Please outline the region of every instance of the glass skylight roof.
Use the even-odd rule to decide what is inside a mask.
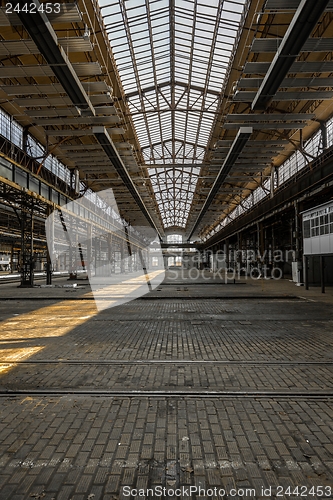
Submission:
[[[99,0],[103,16],[144,158],[150,175],[165,227],[176,226],[185,227],[202,161],[219,106],[222,87],[232,56],[237,35],[243,16],[245,0]]]

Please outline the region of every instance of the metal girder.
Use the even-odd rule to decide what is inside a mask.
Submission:
[[[219,96],[220,92],[216,91],[208,90],[203,87],[197,86],[190,83],[186,83],[181,81],[175,80],[173,85],[185,88],[189,90],[194,90],[203,93],[208,93],[215,96]],[[131,92],[126,94],[126,98],[129,99],[132,97],[137,96],[141,94],[145,94],[156,90],[157,89],[162,89],[171,86],[171,81],[167,81],[169,82],[164,82],[156,86],[155,85],[144,88],[139,91]]]
[[[115,147],[113,142],[111,138],[104,127],[93,127],[93,134],[104,150],[121,179],[143,214],[151,226],[157,233],[160,239],[162,240],[161,236],[143,201],[126,168]]]
[[[36,10],[34,13],[19,11],[18,16],[25,28],[54,73],[75,106],[93,116],[95,115],[94,109],[83,87],[74,70],[72,65],[63,49],[59,46],[57,37],[46,15],[39,10],[40,4],[38,0],[35,0]],[[21,0],[17,2],[23,7],[24,1]]]
[[[285,74],[281,75],[281,79],[279,79],[279,85],[277,88],[281,87],[285,76],[289,73],[329,73],[333,71],[333,61],[329,60],[317,61],[310,61],[306,60],[304,61],[297,61],[292,63],[292,64]],[[244,74],[267,74],[270,68],[272,63],[266,62],[251,62],[246,62],[244,69]],[[265,79],[264,77],[262,85],[264,84]],[[271,95],[275,96],[275,92]]]
[[[234,165],[245,146],[251,135],[254,130],[250,127],[244,127],[240,128],[228,154],[213,185],[201,210],[188,236],[189,241],[194,232],[197,228],[219,190],[225,179]]]
[[[284,79],[302,48],[318,21],[327,6],[329,0],[316,0],[316,2],[310,2],[307,0],[301,0],[300,4],[281,43],[261,85],[252,103],[252,110],[261,109],[265,109],[274,97]]]
[[[275,113],[255,114],[240,114],[234,113],[236,114],[228,114],[226,117],[226,121],[234,121],[232,122],[239,121],[249,122],[276,121],[285,121],[292,120],[290,121],[303,120],[310,120],[316,117],[314,113],[283,113],[279,114]]]
[[[291,11],[295,10],[299,7],[300,1],[301,0],[267,0],[265,7],[266,10],[283,11]],[[329,1],[325,10],[330,12],[333,8],[333,1],[329,0]]]
[[[35,124],[40,126],[63,125],[78,125],[82,124],[93,125],[110,125],[115,124],[120,122],[120,118],[117,116],[81,116],[77,117],[67,117],[61,118],[56,117],[52,118],[38,119],[34,120]]]
[[[320,100],[330,100],[333,96],[333,91],[299,91],[295,92],[283,91],[278,91],[272,99],[274,101],[289,101],[304,100],[302,101],[311,100],[315,101]],[[255,92],[247,91],[238,91],[234,96],[233,100],[236,102],[252,102],[256,94]]]
[[[20,215],[21,237],[20,271],[21,279],[20,287],[33,287],[34,283],[34,239],[33,235],[34,221],[34,206],[35,200],[28,194],[22,193],[21,198]]]
[[[290,88],[319,87],[331,87],[332,83],[332,77],[316,77],[290,77],[284,78],[279,88]],[[259,88],[263,81],[263,78],[252,78],[241,78],[237,83],[237,89],[244,88]],[[280,95],[278,92],[276,95]]]
[[[93,135],[91,127],[83,129],[71,129],[67,128],[50,130],[45,130],[45,135],[52,137],[72,137],[89,136]],[[125,133],[125,131],[123,128],[111,127],[113,128],[107,127],[107,130],[110,135],[114,134],[117,135]]]
[[[304,44],[301,51],[312,52],[328,52],[333,50],[333,38],[309,38]],[[265,38],[255,38],[252,43],[251,50],[252,52],[267,53],[275,53],[281,44],[282,39]]]
[[[326,15],[313,31],[314,38],[304,41],[301,58],[289,68],[296,73],[283,78],[269,113],[252,113],[249,106],[263,84],[272,57],[253,55],[259,45],[265,50],[279,50],[284,44],[272,38],[286,34],[293,14],[269,11],[268,5],[275,0],[260,1],[260,9],[265,16],[253,16],[254,1],[245,2],[242,14],[242,0],[236,0],[242,20],[236,21],[237,9],[228,16],[229,2],[218,0],[207,10],[203,0],[180,3],[174,0],[155,9],[152,1],[136,0],[144,15],[134,19],[132,6],[125,0],[98,0],[103,14],[110,9],[107,25],[119,69],[111,77],[123,82],[124,92],[116,92],[117,108],[125,110],[123,121],[133,122],[141,144],[122,127],[110,127],[108,134],[126,134],[122,141],[130,140],[135,146],[135,156],[114,146],[131,180],[138,183],[138,192],[147,209],[152,210],[145,197],[156,198],[165,226],[191,226],[206,191],[202,178],[210,172],[212,181],[221,174],[221,167],[233,143],[234,131],[244,124],[253,125],[255,141],[248,141],[252,148],[245,148],[234,164],[229,181],[236,182],[244,174],[269,168],[272,158],[275,166],[293,152],[294,144],[307,140],[319,126],[325,103],[318,103],[319,99],[332,99],[332,81],[317,74],[333,69],[329,54],[321,53],[332,46],[330,18]],[[108,179],[109,161],[98,157],[91,126],[112,125],[107,116],[97,117],[98,113],[108,114],[110,106],[104,107],[105,100],[112,101],[104,82],[94,81],[113,64],[105,64],[95,45],[94,54],[71,55],[72,68],[77,76],[76,66],[88,79],[81,84],[96,112],[95,116],[70,116],[76,113],[63,85],[57,83],[50,63],[44,65],[40,56],[36,57],[36,46],[33,40],[13,40],[26,35],[22,30],[9,35],[4,51],[21,44],[31,47],[30,56],[7,62],[0,68],[0,76],[11,75],[11,85],[2,86],[5,110],[16,109],[16,119],[22,124],[32,124],[31,132],[39,139],[43,133],[39,126],[45,127],[48,150],[60,153],[58,157],[72,169],[76,163],[82,172],[97,173],[108,183],[117,183],[121,198],[124,186],[122,178]],[[230,100],[240,74],[237,88],[252,90],[251,94],[238,93],[234,101]],[[122,46],[118,47],[114,34],[116,25],[123,30]],[[125,196],[127,202],[123,206],[131,213],[139,206]],[[160,23],[161,39],[156,43],[156,15]],[[30,76],[42,85],[26,85],[30,80],[14,80]],[[203,219],[211,225],[215,216],[208,210]],[[248,74],[261,71],[261,78],[244,78]],[[224,139],[223,149],[215,149],[219,138]],[[294,143],[277,139],[290,137],[295,134]],[[75,146],[75,142],[89,143],[89,147]],[[62,37],[66,30],[59,25],[58,35]],[[180,28],[186,17],[187,30]],[[228,40],[229,29],[236,34]],[[317,76],[300,75],[309,71]],[[16,106],[26,107],[29,111],[19,110]],[[145,52],[151,54],[148,61],[144,57]],[[237,31],[244,21],[244,31]],[[317,52],[312,55],[303,52],[307,50]],[[135,39],[140,29],[140,42]],[[84,4],[90,9],[92,0]],[[277,148],[269,148],[270,140]],[[90,182],[102,183],[101,178]],[[151,217],[156,220],[154,212],[150,211]],[[84,33],[82,25],[77,32]],[[163,43],[166,49],[159,52]],[[138,156],[141,166],[135,162]],[[71,144],[62,146],[64,141]]]
[[[246,125],[250,126],[255,130],[271,129],[274,130],[280,129],[287,130],[300,129],[305,127],[307,125],[303,122],[273,122],[271,123],[247,123]],[[239,129],[240,123],[238,122],[236,123],[226,123],[222,126],[228,130],[235,130]]]

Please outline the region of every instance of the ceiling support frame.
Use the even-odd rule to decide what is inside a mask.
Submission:
[[[189,240],[197,228],[223,183],[234,165],[249,139],[253,131],[252,127],[241,127],[239,130],[227,156],[224,161],[219,173],[217,176],[215,181],[197,218],[188,237],[188,241]]]
[[[84,89],[65,52],[58,43],[58,39],[54,30],[45,14],[39,10],[40,4],[38,0],[35,0],[36,10],[34,13],[24,12],[21,8],[18,15],[24,27],[51,68],[53,72],[59,81],[75,106],[90,116],[94,116],[95,112],[90,100]],[[21,2],[23,7],[24,2]]]
[[[329,0],[316,0],[316,2],[305,0],[301,0],[300,4],[281,43],[262,83],[251,105],[251,110],[265,109],[269,104],[273,98],[305,43],[311,34],[319,19],[327,6]]]
[[[125,166],[112,140],[104,127],[93,127],[92,131],[95,137],[104,150],[121,179],[140,209],[152,228],[157,232],[160,240],[163,240],[142,199]]]

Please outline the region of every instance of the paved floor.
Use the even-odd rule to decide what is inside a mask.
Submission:
[[[59,279],[53,288],[18,289],[13,283],[0,286],[0,500],[46,499],[69,500],[109,500],[139,498],[300,499],[333,498],[333,290],[328,288],[323,295],[316,287],[307,291],[286,280],[244,280],[234,283],[205,273],[193,280],[185,272],[172,272],[153,292],[134,301],[98,312],[88,282],[79,281],[76,288],[63,287],[68,282]]]

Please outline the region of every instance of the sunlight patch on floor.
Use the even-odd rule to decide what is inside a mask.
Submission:
[[[110,283],[109,278],[99,278],[98,282],[91,280],[92,291],[98,310],[100,311],[128,302],[147,294],[152,289],[159,285],[162,280],[153,281],[159,276],[164,275],[164,270],[159,270],[138,276],[116,283]]]
[[[15,362],[28,360],[46,347],[43,343],[43,339],[63,336],[78,326],[90,319],[98,313],[94,301],[83,301],[67,300],[45,307],[7,319],[0,324],[0,374],[4,374],[16,366]],[[33,340],[40,340],[40,345],[34,346],[23,346]]]

